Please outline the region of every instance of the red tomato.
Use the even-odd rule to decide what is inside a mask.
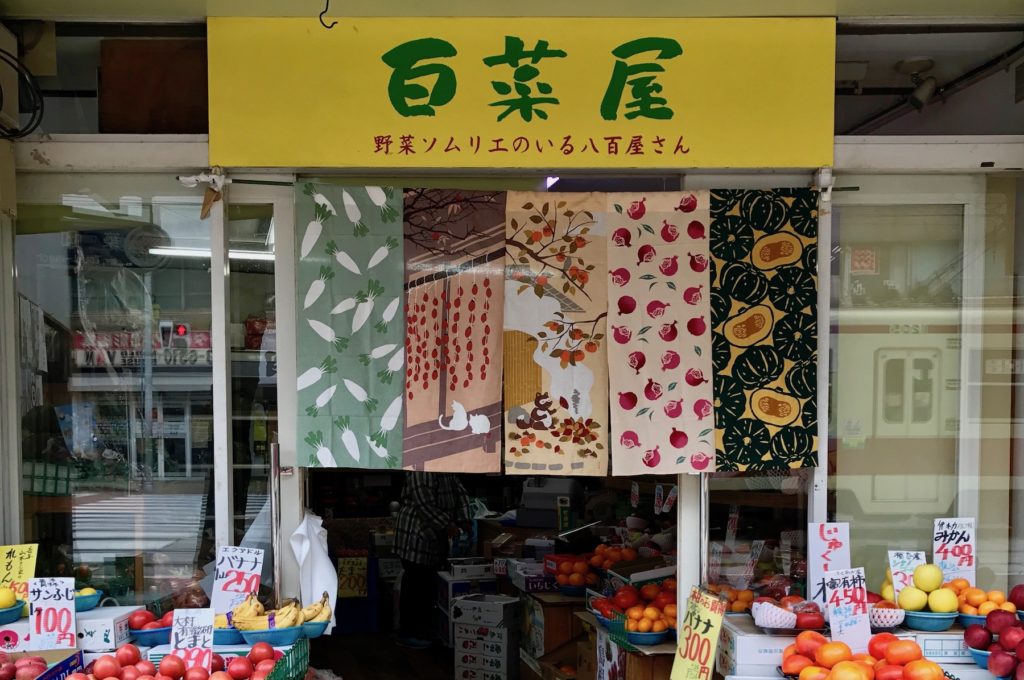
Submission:
[[[885,650],[885,658],[887,663],[895,665],[905,665],[911,662],[922,658],[922,652],[920,647],[915,641],[898,639],[889,643]]]
[[[875,680],[903,680],[904,667],[899,665],[886,665],[880,668],[876,668],[875,673]]]
[[[122,670],[120,676],[121,680],[136,680],[142,674],[132,665],[122,666]]]
[[[147,660],[141,660],[134,665],[139,670],[142,675],[146,675],[155,676],[157,673],[155,666],[153,663]]]
[[[143,629],[145,625],[156,620],[155,614],[147,610],[139,610],[132,613],[129,617],[129,628],[133,630]]]
[[[211,667],[213,672],[224,671],[225,665],[224,659],[221,655],[214,653],[212,657]]]
[[[654,606],[660,609],[664,609],[665,606],[669,604],[675,604],[677,601],[676,591],[662,590],[657,596],[653,602]]]
[[[261,661],[274,658],[274,650],[272,646],[265,642],[260,642],[253,645],[248,655],[249,660],[254,664],[257,664]]]
[[[257,671],[263,671],[269,674],[273,669],[276,664],[276,661],[272,659],[265,659],[256,664],[255,669]]]
[[[262,671],[254,671],[253,675],[251,676],[250,680],[265,680],[269,673]]]
[[[83,673],[77,672],[68,676],[65,680],[87,680],[87,675]]]
[[[245,680],[251,676],[254,669],[250,660],[245,657],[235,657],[228,662],[227,667],[227,673],[235,680]]]
[[[94,661],[92,673],[99,680],[107,680],[105,679],[119,676],[121,672],[121,665],[114,656],[109,655],[105,655]]]
[[[653,601],[657,598],[661,591],[660,587],[656,584],[651,583],[643,586],[640,591],[641,596],[644,600],[649,602]]]
[[[173,625],[173,610],[172,610],[165,613],[161,619],[161,621],[164,627],[169,627]]]
[[[789,611],[793,611],[794,605],[804,602],[804,598],[799,596],[792,595],[783,597],[780,601],[780,606],[785,609]]]
[[[635,589],[629,589],[623,588],[618,591],[613,598],[614,604],[622,610],[624,611],[639,604],[639,595]]]
[[[796,627],[799,629],[817,629],[824,628],[825,624],[824,616],[816,612],[811,613],[798,613],[796,616]]]
[[[168,677],[172,680],[178,680],[183,677],[186,670],[185,662],[179,657],[172,655],[167,655],[162,658],[159,664],[158,669],[160,674]]]
[[[116,649],[115,656],[122,666],[133,666],[141,661],[141,654],[139,648],[132,644],[125,644]]]
[[[160,629],[165,627],[161,621],[157,620],[158,621],[153,621],[149,622],[142,626],[142,630]]]
[[[223,671],[218,671],[211,674],[210,680],[233,680],[232,676],[230,676],[227,672]]]
[[[802,670],[809,666],[813,666],[814,662],[810,659],[799,654],[793,654],[783,660],[781,667],[782,671],[785,675],[799,675]]]
[[[156,680],[155,676],[151,675],[141,675],[136,679],[139,680]]]
[[[195,666],[188,669],[185,673],[184,680],[209,680],[210,675],[204,668]]]
[[[884,632],[872,636],[869,641],[868,650],[869,654],[876,659],[885,659],[885,650],[889,643],[898,640],[898,637],[891,633]]]
[[[168,676],[159,673],[155,676],[155,680],[173,680]]]

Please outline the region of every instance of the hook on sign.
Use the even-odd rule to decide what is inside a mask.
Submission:
[[[329,10],[330,0],[325,0],[325,7],[323,11],[319,14],[319,19],[321,24],[324,28],[329,29],[333,28],[338,22],[337,21],[333,21],[329,24],[326,23],[324,17]]]

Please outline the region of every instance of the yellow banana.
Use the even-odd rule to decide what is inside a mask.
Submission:
[[[324,608],[328,606],[328,593],[324,592],[322,598],[317,602],[307,607],[303,608],[302,613],[303,621],[307,622],[315,620],[321,613]]]
[[[223,614],[217,614],[215,617],[215,629],[226,629],[232,627],[228,620],[227,615]]]
[[[332,613],[332,608],[325,604],[321,609],[318,615],[310,621],[316,623],[328,621],[331,619]]]
[[[274,628],[286,628],[301,625],[302,621],[301,612],[297,607],[291,605],[274,612]]]
[[[258,616],[234,617],[233,620],[234,625],[237,629],[242,631],[265,630],[270,628],[270,617],[266,615]]]

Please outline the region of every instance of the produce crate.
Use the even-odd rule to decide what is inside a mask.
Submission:
[[[285,654],[281,659],[277,661],[271,673],[267,676],[266,680],[301,680],[306,674],[309,664],[309,642],[307,638],[300,638]]]

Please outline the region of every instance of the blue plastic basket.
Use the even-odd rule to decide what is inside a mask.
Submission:
[[[215,628],[213,637],[214,645],[240,645],[244,644],[244,639],[240,631],[232,627],[230,628]]]
[[[94,609],[99,603],[103,596],[103,591],[97,591],[96,593],[89,595],[76,595],[75,600],[75,612],[85,612]]]
[[[966,628],[970,625],[977,624],[984,626],[987,617],[978,615],[959,614],[958,619],[962,627]]]
[[[906,611],[904,622],[904,626],[910,629],[929,632],[938,632],[948,630],[955,622],[959,614],[955,612],[947,613],[941,613],[914,611]]]
[[[16,604],[12,607],[0,609],[0,624],[9,624],[17,621],[22,618],[22,614],[26,603],[20,600],[16,600]]]
[[[628,632],[627,639],[631,644],[644,646],[660,644],[666,640],[669,633],[667,631],[642,633],[636,632]]]
[[[311,639],[322,636],[330,622],[331,621],[325,621],[323,622],[308,622],[303,624],[304,634],[305,637]]]
[[[987,670],[987,664],[990,652],[986,650],[981,650],[967,647],[967,649],[975,663],[981,668]]]
[[[170,643],[172,627],[155,628],[145,630],[141,629],[131,631],[135,641],[139,646],[152,647]]]
[[[252,645],[261,642],[266,642],[275,647],[287,646],[295,644],[299,639],[303,637],[304,628],[301,624],[300,626],[253,631],[242,631],[242,635],[246,644]]]

